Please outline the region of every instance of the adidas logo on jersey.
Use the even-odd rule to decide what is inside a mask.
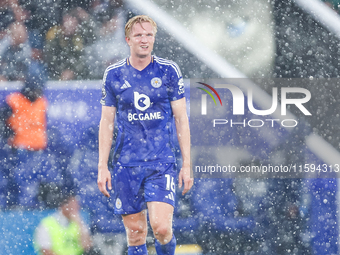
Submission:
[[[167,198],[173,201],[175,201],[175,200],[173,192],[170,192],[169,195],[166,195],[165,198]]]
[[[131,86],[128,81],[123,82],[125,83],[119,88],[122,89],[126,89],[131,87]]]

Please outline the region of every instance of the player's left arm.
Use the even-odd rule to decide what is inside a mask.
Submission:
[[[171,101],[171,105],[174,116],[176,126],[177,134],[178,139],[181,151],[183,162],[182,167],[179,174],[179,187],[181,188],[184,183],[184,188],[182,193],[183,195],[189,191],[193,185],[194,180],[191,174],[190,153],[190,134],[189,123],[187,114],[186,109],[186,102],[184,97],[178,100]]]

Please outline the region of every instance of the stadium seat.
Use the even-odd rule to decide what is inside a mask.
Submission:
[[[178,188],[176,191],[176,202],[174,210],[173,223],[173,227],[174,233],[178,241],[178,244],[187,244],[196,243],[195,233],[197,233],[200,227],[199,222],[192,213],[193,209],[191,201],[191,197],[192,193],[190,192],[183,196],[182,191]]]
[[[25,208],[35,208],[39,207],[38,194],[39,184],[43,182],[47,183],[49,182],[62,183],[62,178],[60,170],[61,166],[60,165],[61,163],[58,156],[49,150],[31,152],[31,151],[22,150],[18,150],[18,165],[15,170],[15,179],[18,185],[19,190],[18,195],[18,205],[22,206]]]
[[[233,179],[197,179],[193,189],[191,192],[193,193],[192,198],[193,212],[194,218],[198,221],[200,226],[197,237],[198,243],[205,251],[209,250],[209,245],[216,246],[221,245],[221,244],[217,244],[220,240],[223,245],[226,245],[226,241],[222,239],[234,235],[238,239],[247,240],[251,240],[251,231],[255,226],[255,222],[252,217],[240,216],[237,210],[238,203],[236,195],[235,195],[232,190]]]
[[[18,165],[14,172],[14,177],[17,183],[19,188],[18,195],[18,204],[26,208],[36,207],[38,204],[37,196],[39,183],[39,179],[38,175],[40,174],[42,159],[41,157],[43,152],[42,151],[36,152],[29,151],[25,150],[18,150]]]
[[[5,209],[6,209],[8,205],[13,203],[15,201],[11,201],[9,200],[14,200],[16,196],[14,193],[16,193],[13,187],[11,190],[11,186],[16,186],[15,182],[11,173],[12,170],[14,165],[14,158],[11,154],[11,150],[4,141],[0,139],[0,210]]]
[[[125,230],[120,216],[114,215],[113,210],[113,206],[109,202],[107,198],[99,191],[97,184],[97,176],[96,171],[98,170],[88,167],[88,168],[81,164],[82,173],[83,174],[79,175],[73,172],[77,177],[77,182],[81,185],[79,191],[79,195],[81,202],[83,208],[89,210],[90,214],[90,221],[91,229],[93,233],[117,233],[124,232]]]
[[[6,208],[7,204],[7,200],[8,184],[8,179],[6,175],[3,170],[4,169],[0,169],[0,210],[2,210]]]
[[[78,188],[80,200],[81,200],[82,208],[87,209],[90,213],[90,224],[92,233],[123,233],[125,230],[120,216],[113,213],[113,205],[111,205],[109,201],[99,190],[97,185],[98,149],[98,127],[90,127],[83,135],[79,145],[79,149],[74,151],[73,159],[72,160],[78,163],[68,168],[74,181],[74,185]]]

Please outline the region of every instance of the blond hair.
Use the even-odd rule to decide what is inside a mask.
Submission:
[[[138,15],[133,17],[126,23],[125,28],[125,37],[127,37],[129,38],[132,28],[134,24],[138,23],[142,25],[143,22],[148,22],[152,25],[154,32],[155,35],[157,31],[157,25],[154,20],[149,17],[150,16],[144,15]]]

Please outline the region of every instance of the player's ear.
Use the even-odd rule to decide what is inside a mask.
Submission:
[[[125,37],[125,39],[128,45],[131,46],[130,43],[130,38],[129,37]]]

